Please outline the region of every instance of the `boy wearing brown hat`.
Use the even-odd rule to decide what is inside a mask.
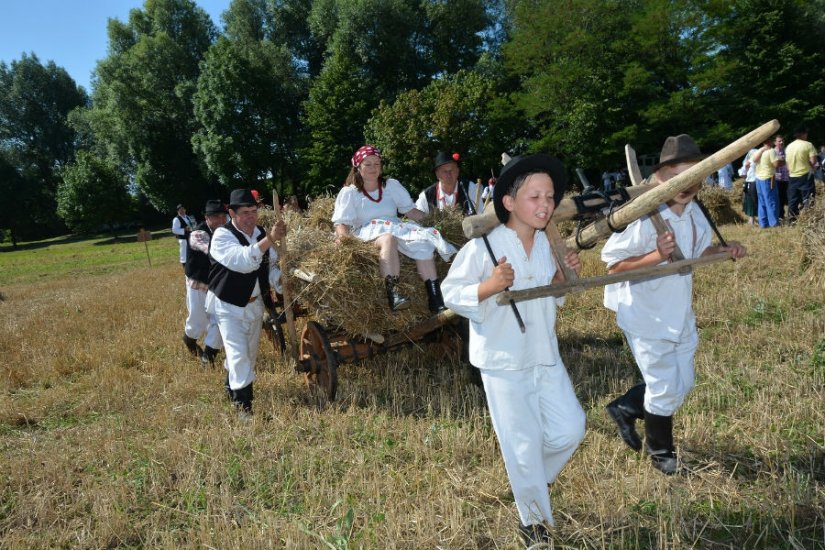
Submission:
[[[620,435],[626,444],[636,451],[642,450],[642,442],[635,428],[636,420],[645,419],[645,446],[655,468],[668,475],[679,472],[673,440],[672,421],[674,414],[694,385],[694,354],[698,344],[695,316],[692,310],[692,274],[687,272],[634,282],[626,282],[605,286],[604,305],[617,313],[617,323],[624,333],[644,380],[607,405],[607,411],[618,426]],[[742,257],[747,252],[740,244],[732,241],[726,246],[711,246],[711,228],[706,218],[693,200],[701,186],[700,182],[659,207],[657,211],[632,223],[620,233],[614,233],[604,246],[601,256],[611,274],[720,252],[727,252],[734,258]],[[653,176],[654,181],[662,183],[685,171],[704,157],[690,136],[683,134],[667,138]],[[658,217],[658,226],[668,228],[658,233],[651,219]]]
[[[502,169],[493,196],[496,215],[502,223],[484,237],[469,241],[458,253],[442,286],[445,303],[457,313],[470,319],[470,362],[480,370],[492,423],[498,439],[520,519],[520,530],[527,544],[549,541],[546,526],[554,526],[548,488],[568,461],[584,436],[585,415],[578,401],[559,352],[555,329],[556,306],[560,299],[549,297],[518,303],[519,319],[511,307],[496,304],[495,295],[507,288],[520,289],[544,285],[564,279],[554,259],[544,230],[564,192],[567,179],[562,163],[555,158],[539,154],[514,158]],[[579,272],[581,264],[575,251],[565,256],[565,265]]]

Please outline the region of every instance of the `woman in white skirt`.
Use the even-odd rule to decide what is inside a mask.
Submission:
[[[337,196],[332,218],[338,241],[350,235],[366,241],[372,241],[379,250],[379,270],[385,281],[389,306],[394,311],[410,307],[409,299],[397,291],[400,269],[399,252],[415,260],[419,275],[425,283],[430,311],[436,313],[445,309],[432,252],[437,251],[446,262],[456,252],[455,248],[443,238],[438,230],[421,226],[413,221],[401,221],[399,213],[412,220],[420,220],[426,215],[417,209],[408,191],[396,179],[382,179],[382,159],[380,151],[374,146],[366,145],[357,150],[352,159],[352,167],[344,186]]]

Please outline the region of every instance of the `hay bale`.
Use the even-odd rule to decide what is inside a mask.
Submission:
[[[709,187],[705,186],[700,191],[698,198],[704,204],[708,211],[712,220],[717,226],[732,223],[742,223],[744,219],[737,209],[734,209],[732,199],[736,196],[733,192],[717,187]]]
[[[803,252],[802,265],[805,270],[802,276],[807,282],[825,289],[825,200],[820,200],[809,207],[802,209],[797,219],[797,226],[802,233],[803,245]]]
[[[335,197],[327,195],[313,199],[308,208],[305,215],[307,223],[312,227],[325,230],[332,232],[334,228],[331,220],[335,204]]]
[[[411,299],[412,304],[409,309],[393,313],[388,307],[384,281],[378,269],[378,249],[371,243],[352,238],[346,239],[340,245],[336,243],[330,220],[334,206],[334,198],[324,197],[314,200],[305,214],[288,211],[283,214],[287,225],[287,268],[290,273],[296,269],[316,276],[311,283],[292,277],[292,286],[296,301],[307,310],[310,318],[317,320],[330,329],[339,329],[351,336],[365,336],[369,334],[384,334],[406,330],[428,318],[427,299],[423,283],[418,276],[415,262],[402,257],[399,290]],[[267,229],[275,222],[275,211],[262,209],[258,212],[258,223]],[[446,272],[446,268],[441,267],[440,271]]]
[[[420,223],[422,226],[435,228],[441,233],[443,237],[457,248],[461,248],[467,241],[462,225],[464,218],[463,212],[456,208],[447,208],[443,210],[434,209],[430,211],[427,215]]]

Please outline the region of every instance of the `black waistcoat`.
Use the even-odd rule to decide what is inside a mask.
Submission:
[[[460,205],[462,210],[465,215],[471,215],[476,213],[472,200],[468,196],[463,183],[461,181],[457,182],[458,195],[456,199],[456,205]],[[438,182],[425,189],[424,193],[429,207],[431,211],[438,209],[437,198],[437,190]]]
[[[179,220],[181,227],[185,229],[189,224],[188,224],[187,220],[182,217],[182,216],[179,215],[175,217]],[[184,231],[184,235],[175,234],[176,239],[186,239],[187,237],[186,233]]]
[[[210,261],[207,254],[201,251],[193,249],[187,238],[187,253],[185,265],[185,273],[188,278],[204,283],[208,283],[210,267]],[[211,238],[212,232],[205,221],[198,225],[195,229],[205,231]]]
[[[269,262],[271,258],[267,249],[258,269],[248,274],[244,274],[228,269],[209,255],[211,266],[208,279],[209,289],[221,300],[240,307],[246,307],[254,289],[255,281],[259,283],[262,295],[267,296],[270,290],[269,279]],[[250,246],[245,236],[230,221],[223,227],[234,235],[242,246]],[[260,226],[261,235],[259,240],[265,238],[266,234]]]

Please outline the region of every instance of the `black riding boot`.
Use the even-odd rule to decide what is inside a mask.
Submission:
[[[202,351],[199,346],[196,339],[190,337],[184,333],[182,339],[187,348],[191,354],[197,357],[201,355]]]
[[[526,525],[519,523],[519,531],[522,537],[523,542],[528,548],[534,545],[544,543],[549,543],[551,539],[550,535],[546,528],[543,524],[538,524]]]
[[[231,400],[234,406],[242,412],[248,414],[252,415],[252,400],[254,399],[253,390],[253,383],[251,383],[247,386],[237,390],[231,390]]]
[[[440,287],[440,283],[439,279],[425,280],[425,286],[428,298],[428,306],[431,313],[438,313],[447,309],[444,303],[442,293]]]
[[[611,402],[606,407],[607,412],[617,425],[619,430],[619,434],[625,443],[635,451],[640,451],[642,447],[642,442],[640,437],[637,432],[635,425],[636,419],[644,419],[644,411],[643,404],[645,388],[645,384],[639,384]]]
[[[385,277],[385,282],[388,301],[389,306],[392,311],[396,311],[408,308],[411,305],[409,299],[398,292],[397,287],[399,280],[399,276],[391,276],[389,275]]]
[[[204,368],[209,367],[214,367],[215,358],[216,358],[220,350],[211,347],[205,344],[203,351],[201,355],[201,363]]]
[[[654,467],[667,475],[671,475],[679,472],[678,465],[673,442],[673,417],[656,415],[645,411],[645,429],[646,435],[645,446]]]

